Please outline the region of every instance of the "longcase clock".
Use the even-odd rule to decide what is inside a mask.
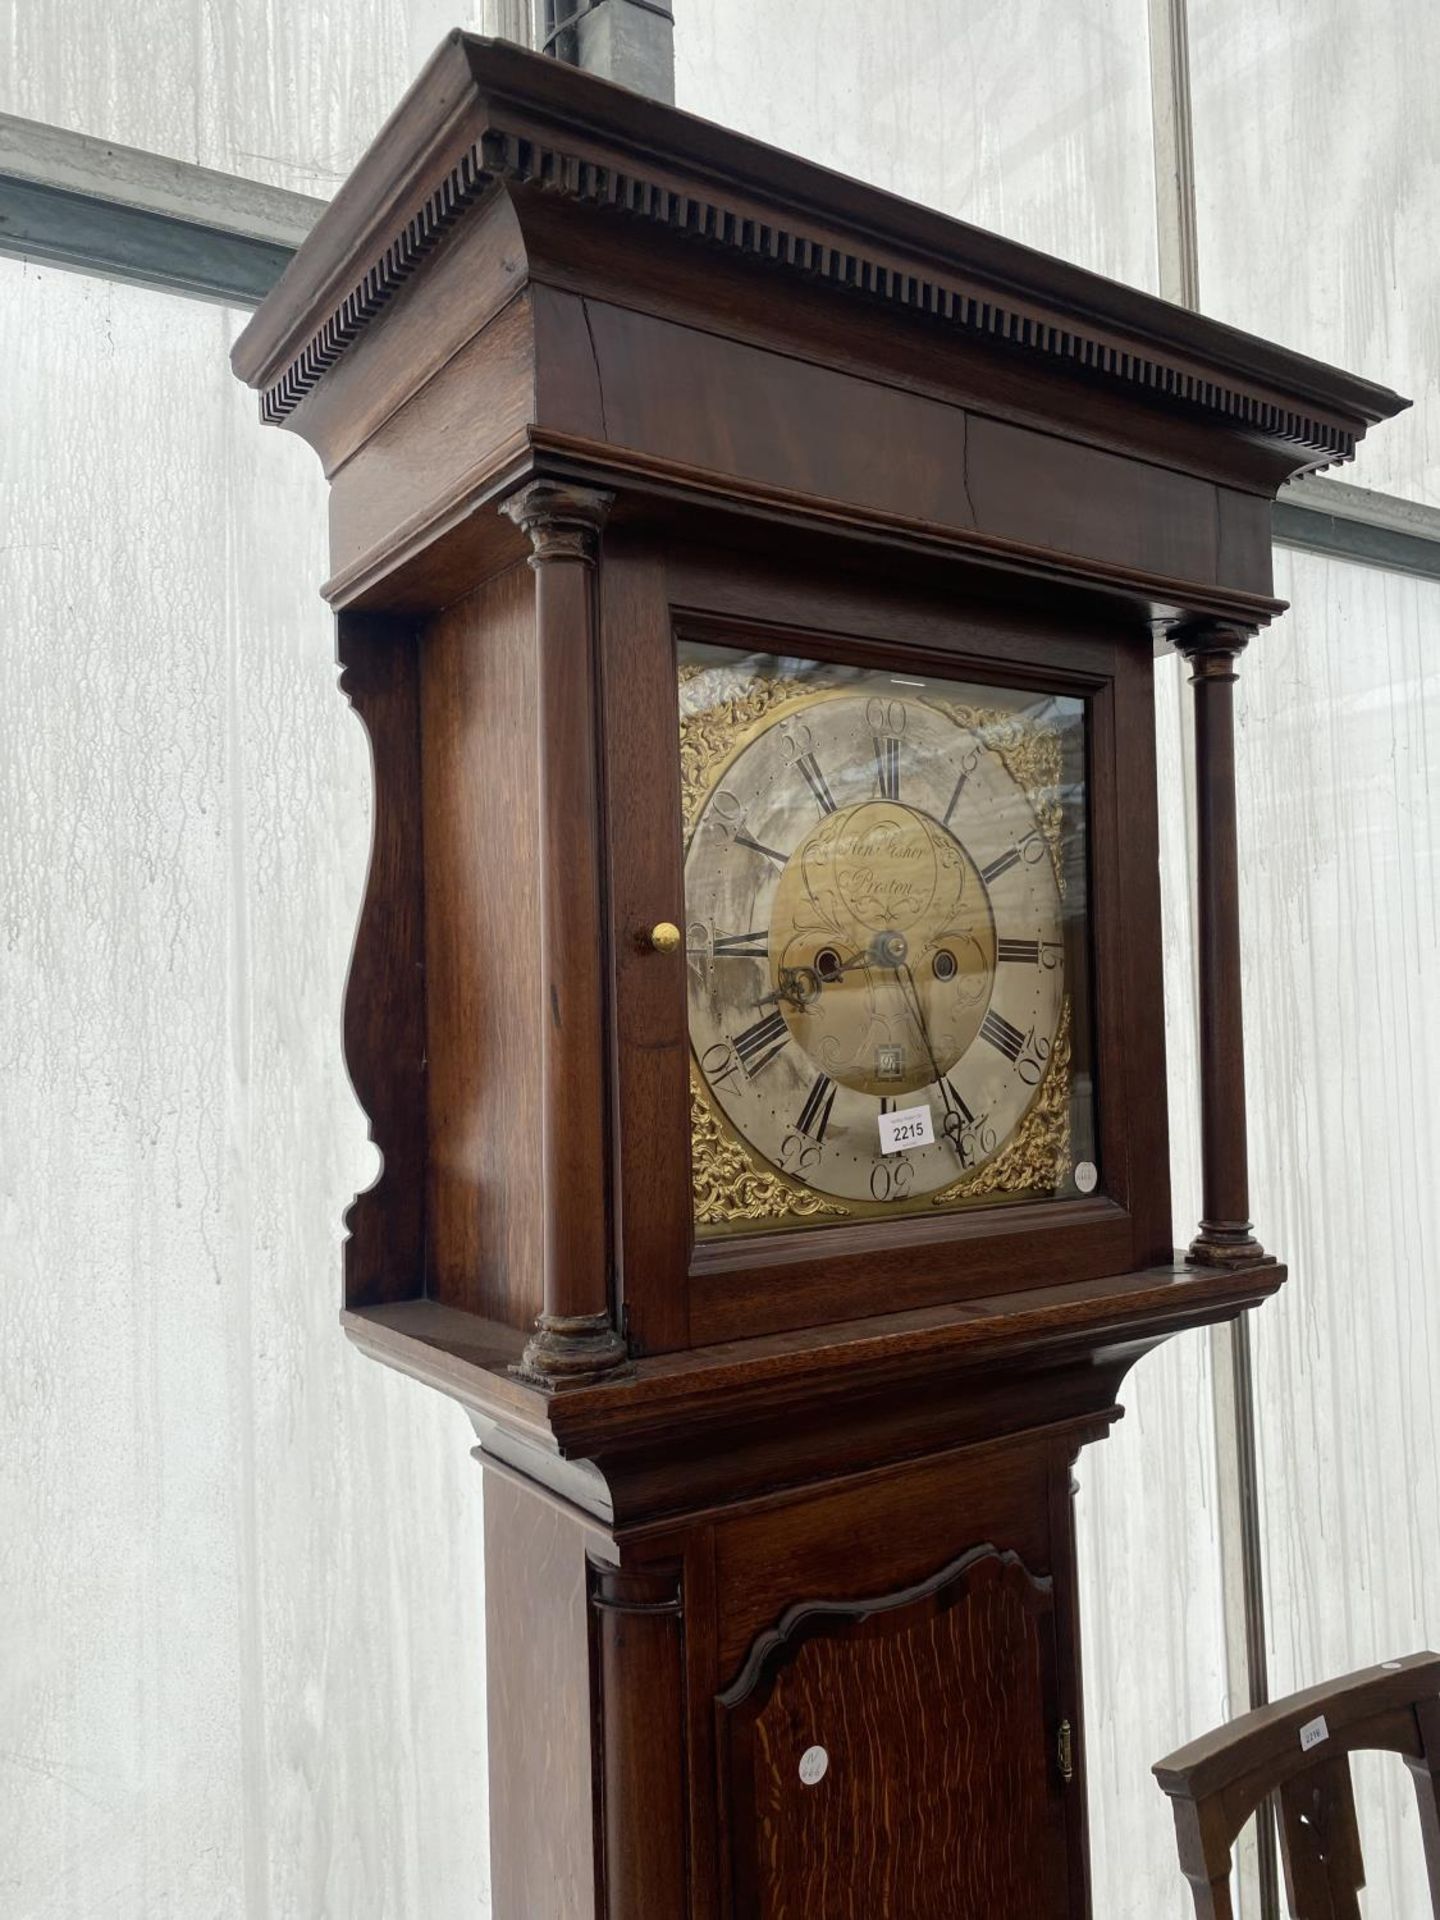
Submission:
[[[1288,476],[1339,461],[1401,401],[1380,389],[511,47],[453,34],[426,68],[236,346],[236,370],[326,464],[342,682],[374,746],[375,843],[346,1002],[346,1053],[384,1168],[349,1213],[343,1324],[363,1350],[457,1398],[473,1415],[485,1474],[493,1871],[498,1920],[1081,1916],[1089,1911],[1070,1467],[1116,1417],[1124,1372],[1161,1339],[1250,1309],[1284,1280],[1248,1220],[1237,909],[1232,687],[1245,644],[1272,619],[1269,503]],[[1173,645],[1192,663],[1197,733],[1204,1214],[1186,1251],[1172,1247],[1163,1038],[1152,660]]]

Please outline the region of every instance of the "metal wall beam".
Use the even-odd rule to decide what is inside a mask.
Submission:
[[[1335,556],[1359,564],[1440,580],[1440,511],[1390,495],[1332,479],[1309,477],[1287,485],[1273,511],[1273,536],[1277,544],[1298,550]]]
[[[273,285],[326,203],[245,179],[12,116],[0,114],[0,252],[227,303],[255,305]]]

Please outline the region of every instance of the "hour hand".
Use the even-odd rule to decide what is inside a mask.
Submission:
[[[812,967],[784,968],[779,969],[779,984],[775,990],[759,999],[755,1004],[761,1007],[783,1001],[801,1011],[818,998],[822,988],[834,982],[850,971],[866,964],[870,957],[868,952],[863,952],[840,965],[828,968],[822,973]]]

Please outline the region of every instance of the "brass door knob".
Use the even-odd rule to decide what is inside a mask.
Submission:
[[[680,948],[682,936],[680,930],[675,924],[662,921],[652,928],[647,937],[647,943],[653,951],[663,954],[672,954]]]

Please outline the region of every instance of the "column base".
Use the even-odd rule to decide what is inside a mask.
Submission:
[[[509,1370],[515,1377],[549,1392],[562,1387],[588,1384],[614,1375],[629,1364],[628,1350],[606,1315],[565,1316],[541,1314],[519,1362]]]
[[[1260,1264],[1270,1260],[1260,1243],[1255,1239],[1249,1222],[1213,1222],[1201,1220],[1197,1236],[1188,1248],[1187,1259],[1192,1264],[1215,1266],[1247,1266]]]

